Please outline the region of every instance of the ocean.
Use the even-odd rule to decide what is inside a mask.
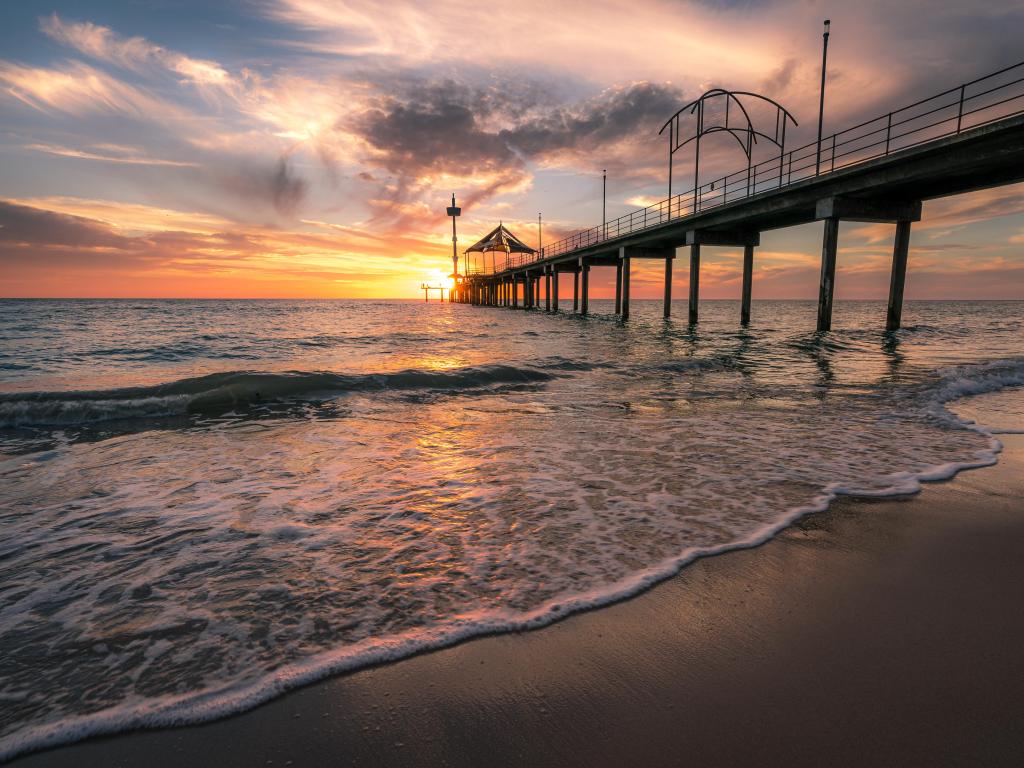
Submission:
[[[739,302],[704,301],[699,327],[686,326],[684,302],[663,322],[660,302],[634,301],[626,324],[611,315],[611,301],[593,300],[590,317],[418,301],[3,301],[0,308],[0,761],[22,751],[142,726],[197,722],[245,709],[304,682],[487,633],[543,626],[572,612],[622,599],[676,573],[693,557],[761,543],[799,516],[824,508],[839,494],[874,497],[914,493],[922,483],[997,461],[1000,432],[1024,432],[1024,302],[907,302],[902,331],[885,333],[882,302],[837,302],[832,333],[815,333],[815,302],[755,301],[750,328],[738,325]]]

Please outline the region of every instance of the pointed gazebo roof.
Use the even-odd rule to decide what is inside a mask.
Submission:
[[[476,243],[466,249],[464,253],[478,252],[482,253],[496,251],[512,253],[532,254],[536,251],[524,243],[503,226],[502,222],[497,227]]]

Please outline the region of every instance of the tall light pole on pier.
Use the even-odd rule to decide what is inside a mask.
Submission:
[[[606,169],[602,169],[602,225],[603,239],[607,239],[606,208],[606,187],[607,173]]]
[[[830,19],[824,20],[823,45],[823,55],[821,73],[821,80],[819,110],[819,116],[817,140],[816,165],[816,171],[815,176],[819,175],[821,159],[821,148],[823,124],[823,117],[826,75],[827,54],[830,29]]]
[[[453,272],[451,276],[453,281],[453,285],[457,288],[459,279],[457,245],[456,222],[457,217],[461,214],[461,208],[456,205],[455,195],[453,192],[452,197],[451,206],[447,208],[447,215],[452,218],[453,232],[452,238],[453,256]]]
[[[538,254],[540,254],[542,250],[542,217],[541,213],[538,213]]]

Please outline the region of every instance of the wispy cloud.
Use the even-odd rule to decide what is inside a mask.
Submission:
[[[95,151],[84,150],[43,143],[24,144],[25,149],[53,155],[102,162],[119,164],[182,167],[196,167],[197,163],[154,158],[139,154],[132,148],[117,147],[113,145],[97,146]],[[104,148],[109,152],[103,152]]]
[[[214,86],[229,87],[232,83],[232,77],[220,64],[211,60],[197,59],[155,44],[142,37],[122,37],[109,28],[89,22],[64,21],[55,12],[40,19],[40,28],[49,37],[90,57],[138,72],[162,68],[174,73],[190,82],[203,87]]]
[[[164,118],[179,118],[184,114],[182,110],[140,88],[128,84],[104,72],[80,62],[69,62],[60,67],[53,68],[25,66],[0,60],[0,83],[9,96],[34,109],[44,112],[58,112],[76,116],[101,113],[113,113],[141,119]]]

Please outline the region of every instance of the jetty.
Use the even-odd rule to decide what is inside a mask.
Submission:
[[[559,278],[572,274],[572,311],[588,314],[590,270],[604,266],[615,270],[615,313],[628,320],[630,312],[630,272],[634,258],[664,261],[664,317],[671,316],[673,262],[683,247],[689,255],[688,321],[698,323],[701,250],[706,247],[743,248],[740,323],[750,323],[754,260],[761,232],[819,221],[824,222],[817,314],[817,330],[831,329],[840,221],[896,223],[886,323],[887,330],[900,327],[912,223],[920,221],[923,201],[1024,181],[1024,65],[1023,61],[794,149],[786,149],[786,127],[797,123],[791,114],[776,102],[759,94],[713,89],[679,110],[661,128],[668,140],[669,188],[666,199],[535,249],[525,246],[501,225],[473,247],[493,246],[490,264],[486,257],[458,276],[453,300],[476,305],[536,309],[559,312]],[[738,141],[748,161],[744,169],[706,183],[699,180],[700,140],[715,132],[726,132]],[[692,184],[676,195],[671,191],[674,153],[692,142],[697,143]],[[774,125],[757,124],[751,102],[774,113]],[[753,163],[755,145],[775,147],[772,157]]]

